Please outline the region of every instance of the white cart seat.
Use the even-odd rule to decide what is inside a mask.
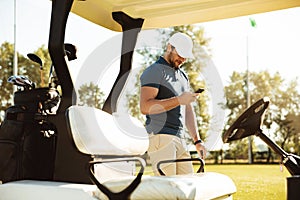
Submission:
[[[147,151],[149,143],[147,133],[141,122],[133,118],[128,115],[115,113],[111,115],[101,110],[92,107],[76,106],[71,106],[67,111],[67,117],[71,133],[78,150],[84,153],[96,156],[113,156],[142,155]],[[232,194],[236,192],[236,188],[234,182],[228,177],[221,174],[209,172],[204,173],[170,176],[166,177],[142,176],[141,181],[131,194],[130,199],[219,199],[232,199]],[[110,176],[100,183],[104,185],[113,193],[117,193],[125,188],[137,178],[136,176],[115,176],[111,173],[103,173]],[[93,192],[93,196],[102,199],[107,199],[107,195],[103,194],[102,189]],[[99,182],[98,177],[96,182]]]
[[[141,122],[127,114],[121,114],[115,113],[111,115],[99,109],[85,106],[71,106],[67,111],[69,127],[77,148],[83,153],[93,155],[116,155],[120,156],[125,155],[142,155],[147,151],[149,143],[147,132]]]
[[[232,200],[232,194],[236,192],[236,187],[229,177],[224,175],[212,172],[207,172],[205,173],[186,175],[180,175],[168,177],[163,177],[143,176],[142,181],[134,191],[130,197],[131,200],[145,200],[149,199],[154,200],[168,200],[173,199],[190,200],[194,199],[195,200]],[[80,184],[62,182],[46,181],[23,180],[21,181],[16,181],[3,184],[0,184],[0,200],[16,200],[20,199],[25,200],[51,200],[55,199],[90,200],[107,200],[108,198],[98,189],[96,185]],[[121,190],[132,181],[135,177],[122,177],[124,178],[115,179],[105,182],[104,185],[116,192]]]
[[[135,189],[130,197],[131,200],[144,200],[148,199],[155,200],[168,200],[172,199],[191,200],[226,200],[233,199],[233,195],[236,191],[236,187],[232,180],[227,176],[219,173],[211,172],[205,172],[203,173],[199,173],[183,175],[165,176],[143,176],[141,182],[136,189]],[[115,192],[120,191],[133,180],[133,177],[122,177],[124,178],[113,179],[102,183],[106,186],[111,190]],[[107,200],[108,198],[99,190],[93,193],[97,197],[102,200]]]

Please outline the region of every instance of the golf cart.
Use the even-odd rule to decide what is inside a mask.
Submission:
[[[203,172],[204,162],[199,158],[200,166],[199,173],[184,176],[164,177],[151,177],[143,176],[145,163],[140,157],[147,149],[148,144],[147,135],[141,124],[128,116],[118,112],[117,107],[118,99],[131,69],[132,58],[138,34],[141,29],[148,29],[195,23],[256,13],[299,6],[300,2],[294,1],[281,3],[274,0],[266,3],[258,0],[245,3],[244,1],[210,1],[204,2],[200,0],[188,1],[146,1],[138,0],[112,1],[88,0],[84,1],[62,0],[52,0],[52,10],[48,48],[62,91],[60,104],[56,114],[47,116],[47,120],[55,127],[56,135],[55,140],[49,142],[49,151],[51,155],[40,158],[46,160],[44,167],[38,168],[33,164],[27,163],[26,169],[33,167],[28,176],[20,176],[13,180],[5,181],[0,187],[1,199],[93,199],[97,198],[124,199],[128,198],[137,199],[230,199],[236,190],[234,183],[228,177],[221,174]],[[102,110],[76,106],[76,92],[68,68],[68,63],[65,58],[64,39],[68,16],[70,11],[90,21],[115,31],[122,31],[123,35],[120,66],[119,74],[105,103]],[[109,176],[103,183],[99,181],[103,176],[97,177],[94,165],[110,162],[118,162],[125,163],[138,161],[141,166],[137,176],[126,176],[120,177],[117,172],[105,174]],[[40,97],[48,88],[41,90],[34,88],[35,96],[30,93],[21,96],[30,106],[33,100],[29,97],[36,96]],[[136,131],[132,131],[131,127],[125,126],[135,124]],[[116,122],[120,122],[124,127],[115,126]],[[34,106],[44,100],[34,101]],[[47,171],[41,175],[37,173],[43,170]],[[89,165],[88,170],[85,165]]]
[[[281,157],[282,163],[287,169],[292,176],[287,178],[287,199],[292,200],[299,199],[300,175],[300,157],[296,155],[292,154],[286,152],[275,143],[268,137],[263,133],[262,126],[264,119],[264,115],[269,105],[270,101],[268,97],[264,97],[256,102],[240,115],[238,118],[223,135],[223,139],[224,143],[242,139],[249,136],[254,135],[258,137],[263,141],[274,151]]]

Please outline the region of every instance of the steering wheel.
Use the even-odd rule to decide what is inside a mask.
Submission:
[[[224,143],[229,142],[236,140],[237,140],[250,136],[250,135],[259,134],[260,129],[263,122],[265,112],[268,107],[270,101],[268,97],[264,97],[253,104],[245,111],[241,114],[238,118],[223,135],[223,139],[222,137]]]

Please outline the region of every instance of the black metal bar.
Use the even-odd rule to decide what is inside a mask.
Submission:
[[[65,115],[66,109],[74,103],[75,104],[76,95],[73,84],[65,58],[64,43],[65,32],[66,24],[70,10],[74,0],[52,0],[52,8],[50,28],[48,47],[51,58],[54,65],[57,76],[61,84],[62,92],[62,96],[58,114],[54,116],[49,116],[49,120],[57,127],[57,140],[56,145],[55,166],[53,180],[62,181],[84,183],[91,183],[85,168],[87,163],[91,160],[91,156],[80,153],[77,149],[67,128],[67,124]]]
[[[157,168],[160,175],[165,176],[165,173],[161,170],[160,165],[163,164],[177,162],[181,162],[194,161],[198,161],[200,162],[200,166],[197,171],[197,173],[205,172],[204,171],[204,165],[205,165],[203,160],[199,158],[187,158],[185,159],[176,159],[164,160],[157,163]]]
[[[260,131],[257,134],[257,136],[261,138],[267,145],[279,155],[281,156],[282,160],[282,164],[284,164],[284,165],[290,173],[292,175],[300,175],[300,157],[296,155],[291,154],[286,152],[275,143],[262,132],[262,130],[258,130]]]
[[[121,58],[120,65],[120,69],[119,73],[110,93],[103,106],[102,110],[107,112],[111,114],[116,111],[117,102],[120,94],[125,84],[132,66],[132,59],[133,53],[136,43],[138,34],[140,31],[144,21],[144,19],[134,19],[122,12],[114,12],[112,14],[115,21],[119,23],[122,27],[123,32],[122,45]]]
[[[116,200],[125,199],[123,200],[129,199],[129,198],[132,193],[140,183],[146,164],[144,160],[142,158],[138,157],[126,157],[124,158],[108,159],[104,159],[100,161],[93,161],[89,162],[89,170],[90,178],[95,185],[111,200]],[[113,192],[110,190],[105,186],[99,182],[95,176],[93,169],[94,164],[99,164],[111,162],[120,162],[122,161],[136,161],[140,162],[141,166],[140,170],[135,178],[126,188],[119,192]]]
[[[287,157],[288,154],[281,148],[268,137],[263,133],[261,129],[260,128],[256,135],[264,141],[271,149],[275,151],[275,152],[283,157]]]
[[[73,0],[52,0],[52,10],[50,28],[48,47],[50,56],[52,60],[57,76],[61,84],[63,96],[63,98],[70,100],[76,101],[76,93],[74,92],[74,88],[73,84],[68,68],[68,66],[65,59],[64,42],[66,24],[72,4],[73,4]]]

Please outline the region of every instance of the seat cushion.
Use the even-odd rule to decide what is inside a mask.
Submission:
[[[57,200],[61,199],[68,200],[97,200],[93,196],[94,192],[98,190],[97,187],[98,186],[86,184],[79,184],[62,182],[48,181],[24,180],[19,181],[9,182],[4,184],[0,184],[0,199],[3,200]]]
[[[93,155],[142,155],[147,151],[149,143],[148,139],[148,135],[142,123],[138,120],[125,113],[124,114],[118,113],[113,113],[112,115],[96,108],[84,106],[72,106],[67,109],[67,119],[69,126],[69,128],[76,146],[82,153]]]
[[[162,176],[143,176],[141,182],[136,189],[135,189],[129,199],[136,200],[143,200],[147,199],[156,200],[179,199],[185,200],[189,199],[202,200],[214,199],[218,198],[218,200],[225,199],[232,199],[232,194],[236,192],[236,187],[232,180],[228,176],[221,174],[213,172],[204,172],[206,173],[190,174],[186,175]],[[125,188],[128,184],[132,181],[133,177],[127,177],[125,178],[120,178],[107,181],[103,183],[106,186],[113,192],[118,192]],[[108,199],[99,189],[93,193],[96,197],[102,200]]]
[[[171,199],[192,200],[206,200],[210,199],[227,200],[232,198],[232,194],[236,192],[236,188],[232,180],[228,177],[219,173],[209,172],[186,175],[178,175],[166,177],[147,176],[143,176],[142,181],[134,191],[130,197],[131,200],[167,200]],[[107,200],[108,198],[98,189],[96,185],[70,183],[50,181],[21,180],[23,181],[16,181],[3,184],[0,184],[0,199],[11,200],[21,199],[26,200],[41,199],[45,200],[60,199],[85,200],[97,200],[95,199]],[[118,178],[104,182],[104,185],[114,192],[122,191],[135,177],[128,177]]]

